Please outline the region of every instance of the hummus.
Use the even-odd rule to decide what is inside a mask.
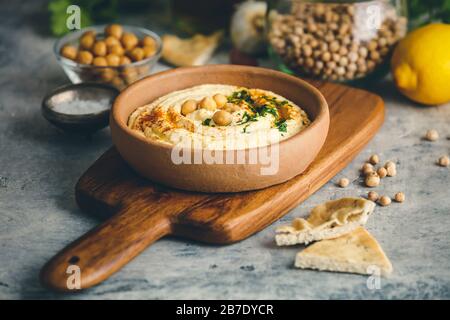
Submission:
[[[236,150],[264,146],[284,140],[298,133],[309,125],[310,121],[307,115],[301,108],[285,98],[270,91],[218,84],[207,84],[173,92],[161,97],[149,104],[138,108],[129,116],[128,127],[151,140],[170,145],[215,150]],[[189,109],[182,107],[186,102],[190,103]]]

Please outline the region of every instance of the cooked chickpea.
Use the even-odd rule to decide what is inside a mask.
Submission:
[[[204,97],[200,102],[200,107],[211,111],[216,109],[217,107],[217,105],[214,99],[210,97]]]
[[[384,167],[380,167],[377,171],[377,175],[378,174],[380,178],[383,178],[387,176],[387,171]]]
[[[191,99],[184,102],[181,107],[181,113],[184,115],[186,115],[193,112],[197,109],[197,102],[194,100]]]
[[[374,192],[375,191],[370,191],[368,194],[367,198],[372,201],[375,202],[379,199],[379,197],[378,193]]]
[[[227,97],[225,95],[221,94],[215,94],[213,97],[214,100],[219,108],[223,107],[228,101]]]
[[[131,63],[131,60],[126,56],[121,56],[120,59],[119,65],[126,65]]]
[[[106,57],[95,57],[93,60],[92,64],[95,66],[107,66],[108,64],[106,59],[104,58]]]
[[[343,188],[344,188],[348,186],[350,182],[349,179],[345,178],[341,178],[340,180],[339,178],[338,185]]]
[[[144,50],[142,48],[136,47],[137,48],[132,49],[129,55],[131,59],[133,59],[135,61],[139,61],[143,59],[144,57]]]
[[[231,113],[241,110],[241,108],[239,106],[232,103],[226,103],[223,108],[224,110],[229,112]]]
[[[105,68],[101,73],[101,79],[104,81],[108,82],[112,81],[116,74],[115,70],[114,70],[110,68]]]
[[[374,165],[378,164],[379,162],[379,156],[377,154],[373,154],[369,159],[369,162]]]
[[[118,38],[111,36],[109,36],[104,40],[108,48],[109,47],[115,45],[120,45],[120,40],[119,42]]]
[[[125,52],[121,44],[117,44],[108,47],[108,53],[113,54],[120,56],[123,56]]]
[[[450,159],[449,157],[445,155],[446,156],[441,156],[438,160],[438,164],[443,167],[448,167],[450,164]]]
[[[391,202],[392,202],[390,197],[386,196],[381,196],[379,199],[378,203],[382,206],[387,206],[391,204]]]
[[[395,194],[394,199],[397,202],[401,203],[405,201],[405,194],[403,192],[399,192]]]
[[[384,166],[387,170],[390,166],[391,167],[396,168],[396,166],[395,162],[391,161],[387,161]]]
[[[77,56],[77,62],[81,64],[91,64],[93,60],[93,56],[91,52],[84,50],[83,50],[79,52]]]
[[[426,140],[430,141],[434,141],[438,140],[439,136],[438,131],[434,129],[429,129],[431,130],[427,130],[425,137]]]
[[[134,34],[129,32],[125,32],[122,36],[121,38],[121,42],[123,46],[126,50],[130,50],[134,48],[138,43],[138,38]]]
[[[152,56],[156,53],[156,49],[153,47],[147,46],[145,46],[142,48],[144,53],[144,58],[148,58]]]
[[[147,36],[143,37],[141,41],[141,45],[144,47],[147,46],[152,47],[156,47],[156,41],[150,36]]]
[[[103,41],[97,41],[94,45],[92,49],[92,53],[96,56],[106,56],[107,52],[107,47],[105,42]]]
[[[111,84],[117,88],[122,89],[125,85],[125,84],[122,78],[118,77],[114,77],[110,82]]]
[[[120,57],[118,55],[112,54],[108,54],[106,57],[106,59],[108,66],[119,66],[120,64]]]
[[[68,59],[75,60],[77,57],[77,50],[74,46],[66,45],[61,48],[60,53],[62,56]]]
[[[230,113],[226,111],[222,110],[218,110],[220,111],[215,112],[212,118],[215,124],[219,125],[220,126],[226,126],[230,124],[232,120],[232,117]]]
[[[81,49],[90,50],[93,46],[95,42],[95,36],[91,33],[85,33],[80,39],[79,41]]]
[[[365,163],[362,168],[363,169],[361,169],[364,175],[367,175],[373,172],[374,172],[374,170],[373,165],[369,163]]]
[[[365,181],[366,186],[371,187],[375,187],[379,185],[380,183],[380,178],[376,172],[371,172],[373,173],[370,173],[366,176]]]
[[[111,24],[105,27],[105,34],[109,36],[112,36],[118,39],[120,39],[121,38],[123,33],[123,29],[121,25],[117,24]]]

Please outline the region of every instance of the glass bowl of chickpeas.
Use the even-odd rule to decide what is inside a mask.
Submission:
[[[130,84],[150,74],[152,68],[160,57],[163,43],[157,34],[144,28],[113,24],[109,25],[93,26],[68,34],[61,38],[55,43],[54,50],[59,63],[69,78],[73,83],[94,82],[106,83],[121,90]]]
[[[385,75],[389,70],[389,60],[396,43],[407,33],[406,0],[280,0],[269,8],[267,33],[269,44],[269,54],[278,66],[279,70],[304,76],[340,82],[372,81]]]

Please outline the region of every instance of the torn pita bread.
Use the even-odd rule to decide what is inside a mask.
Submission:
[[[320,241],[313,244],[297,254],[295,262],[296,267],[304,269],[313,269],[330,271],[343,272],[374,275],[372,274],[378,274],[382,276],[386,276],[392,273],[393,268],[391,263],[374,237],[366,230],[362,227],[358,227],[355,231],[338,238]]]
[[[174,35],[165,35],[162,37],[163,45],[162,56],[164,60],[173,65],[178,66],[196,66],[205,64],[211,57],[213,53],[219,44],[220,40],[222,37],[223,32],[219,31],[210,36],[206,36],[199,34],[187,39],[182,39]]]
[[[329,201],[314,208],[307,219],[299,218],[294,219],[291,225],[281,226],[277,228],[275,237],[277,245],[282,246],[286,245],[305,244],[319,240],[335,238],[350,232],[363,225],[367,222],[369,216],[373,211],[376,203],[362,198],[344,198],[333,201]]]

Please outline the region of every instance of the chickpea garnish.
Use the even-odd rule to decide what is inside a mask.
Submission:
[[[239,111],[241,108],[239,106],[232,103],[226,103],[223,108],[224,110],[229,112],[232,113],[236,111]]]
[[[210,97],[204,97],[200,102],[200,107],[205,109],[213,111],[214,110],[217,108],[217,105],[214,99]]]
[[[148,58],[154,55],[156,51],[157,50],[153,47],[147,46],[145,46],[142,48],[144,53],[144,58]]]
[[[387,206],[391,204],[391,202],[392,202],[390,197],[386,196],[381,196],[379,199],[378,203],[382,206]]]
[[[83,50],[79,52],[77,56],[77,62],[79,62],[81,64],[91,64],[93,60],[93,56],[91,52],[84,50]]]
[[[106,57],[106,59],[108,66],[119,66],[120,64],[120,57],[118,55],[112,54],[108,54]]]
[[[369,163],[365,163],[362,168],[362,171],[364,175],[367,175],[373,172],[374,172],[374,170],[373,165]]]
[[[107,52],[107,47],[105,42],[103,41],[97,41],[94,45],[92,49],[92,53],[96,56],[106,56]]]
[[[197,109],[197,103],[196,101],[191,99],[184,102],[181,107],[181,114],[186,115],[193,112]]]
[[[76,48],[72,46],[68,45],[66,45],[61,48],[60,53],[62,56],[68,59],[74,60],[77,58],[77,54],[78,52]]]
[[[375,202],[379,199],[379,197],[378,193],[374,192],[375,191],[370,191],[369,193],[368,191],[368,195],[367,198],[372,201]]]
[[[108,66],[108,65],[107,61],[105,57],[95,57],[93,60],[92,64],[96,66]]]
[[[434,141],[438,140],[439,136],[438,131],[434,129],[430,129],[429,131],[428,129],[425,135],[425,139],[429,141]]]
[[[82,49],[89,50],[91,49],[95,42],[95,35],[92,33],[86,33],[81,37],[79,42]]]
[[[138,39],[134,34],[129,32],[124,32],[121,38],[121,42],[123,46],[126,50],[130,50],[134,48],[138,43]]]
[[[232,120],[232,117],[230,113],[226,111],[222,110],[218,110],[220,111],[215,112],[212,118],[215,124],[219,125],[220,126],[226,126],[230,124]]]
[[[120,43],[119,39],[113,36],[109,36],[104,40],[108,48],[109,47],[115,45],[120,45]]]
[[[373,154],[369,159],[369,162],[374,165],[378,164],[379,162],[379,156],[377,154]]]
[[[126,56],[121,56],[120,59],[119,65],[126,65],[131,63],[131,60]]]
[[[341,178],[340,180],[339,178],[338,185],[343,188],[344,188],[348,186],[350,182],[349,179],[345,178]]]
[[[117,24],[111,24],[107,26],[106,25],[105,32],[106,35],[116,37],[114,38],[119,39],[122,37],[123,31],[123,27]]]
[[[387,176],[387,169],[383,167],[381,167],[377,170],[377,174],[378,174],[380,178],[383,178]]]
[[[123,56],[125,52],[121,44],[115,44],[117,45],[112,45],[108,47],[108,53],[113,54],[115,54],[119,56]]]
[[[221,94],[215,94],[213,97],[214,100],[219,108],[223,107],[228,101],[227,97],[225,95]]]
[[[394,199],[395,201],[400,203],[404,202],[405,198],[405,194],[403,192],[399,192],[394,195]]]
[[[375,187],[379,185],[380,183],[380,178],[376,172],[371,172],[366,176],[365,181],[366,186],[371,187]]]
[[[448,167],[450,164],[450,159],[449,157],[445,155],[446,156],[441,156],[438,160],[438,165],[444,167]]]
[[[133,59],[135,61],[139,61],[143,59],[144,57],[144,50],[142,48],[136,47],[137,48],[132,49],[129,55],[131,59]]]

